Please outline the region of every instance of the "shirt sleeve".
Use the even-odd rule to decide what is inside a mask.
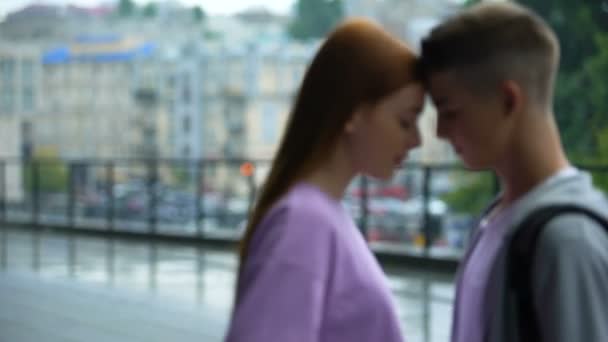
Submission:
[[[271,341],[294,342],[312,342],[319,341],[324,308],[331,244],[331,235],[326,223],[316,217],[296,210],[281,210],[259,226],[250,248],[250,254],[243,269],[240,286],[239,300],[234,309],[233,315],[226,342],[266,342]]]
[[[534,266],[534,289],[535,305],[539,319],[540,330],[543,341],[565,342],[570,341],[608,341],[608,234],[592,220],[582,217],[569,215],[555,220],[548,225],[540,238]]]

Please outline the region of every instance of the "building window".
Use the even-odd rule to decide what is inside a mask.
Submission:
[[[11,88],[7,89],[3,89],[0,93],[0,111],[4,114],[11,114],[14,110],[14,99],[15,95],[13,90]]]
[[[34,74],[33,70],[34,68],[34,64],[31,60],[26,60],[22,62],[22,71],[21,69],[22,76],[22,80],[24,84],[33,84],[34,82]]]
[[[245,78],[245,70],[243,66],[243,61],[239,58],[234,58],[229,65],[229,69],[227,73],[228,75],[228,87],[232,90],[238,92],[242,92],[244,88]]]
[[[183,124],[183,129],[184,133],[189,133],[190,131],[191,125],[191,121],[190,116],[187,115],[183,117],[183,121],[182,126]]]
[[[277,81],[278,71],[275,65],[272,65],[275,61],[270,58],[266,58],[263,63],[261,70],[261,74],[259,75],[261,84],[262,92],[268,95],[276,94],[278,87]]]
[[[292,78],[291,81],[292,89],[290,89],[294,92],[297,92],[300,86],[301,80],[302,82],[304,68],[300,65],[296,63],[295,63],[291,65],[291,74]]]
[[[1,59],[0,60],[0,72],[2,81],[5,86],[8,84],[8,85],[12,85],[14,81],[15,71],[15,61],[11,59],[7,58],[3,58]]]
[[[184,74],[182,77],[182,100],[184,104],[190,104],[191,100],[191,88],[190,79],[188,74]]]
[[[260,86],[258,76],[260,67],[259,58],[255,55],[251,55],[247,57],[247,69],[243,71],[247,96],[251,97],[255,97],[258,95]]]
[[[174,75],[169,75],[167,78],[166,83],[167,81],[167,87],[170,89],[174,89],[176,84],[176,76]]]
[[[30,86],[26,86],[23,90],[23,101],[22,105],[24,111],[32,111],[34,108],[35,98],[35,94],[33,88]]]
[[[288,83],[290,75],[287,72],[288,68],[286,65],[284,60],[277,57],[275,67],[275,74],[277,86],[276,93],[282,95],[289,91],[290,84]]]
[[[209,146],[213,146],[214,148],[216,147],[218,143],[218,139],[217,134],[214,130],[210,129],[206,132],[206,145]]]
[[[275,103],[266,103],[263,108],[262,117],[262,139],[264,143],[268,144],[276,142],[277,138],[278,116],[278,111]]]

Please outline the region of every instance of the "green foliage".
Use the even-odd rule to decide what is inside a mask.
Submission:
[[[173,166],[171,167],[172,181],[174,186],[185,189],[195,184],[195,180],[193,177],[196,171],[188,167]]]
[[[446,202],[451,211],[458,213],[477,215],[488,205],[494,196],[494,176],[490,173],[470,173],[459,173],[454,176],[454,183],[459,187],[454,190],[442,196],[442,200]]]
[[[481,2],[481,0],[465,0],[463,4],[463,6],[468,7],[476,4]]]
[[[208,29],[206,29],[203,33],[203,37],[208,40],[220,40],[223,38],[223,34],[221,32]]]
[[[592,177],[595,185],[608,195],[608,127],[606,127],[596,135],[596,139],[598,143],[597,149],[597,153],[593,155],[588,155],[582,156],[577,159],[577,162],[583,165],[589,165],[593,167],[598,167],[591,170]]]
[[[59,159],[54,152],[42,150],[36,152],[32,162],[26,163],[23,169],[26,188],[30,191],[34,190],[34,170],[36,170],[38,181],[39,191],[44,192],[60,192],[67,191],[68,181],[68,175],[67,168],[64,162]]]
[[[520,3],[531,8],[544,18],[555,31],[560,41],[561,51],[560,72],[556,86],[555,107],[556,116],[566,150],[573,159],[578,160],[591,156],[599,155],[600,134],[608,125],[608,86],[604,77],[608,74],[608,12],[604,1],[592,0],[577,1],[563,0],[548,1],[542,0],[519,0]]]
[[[123,17],[127,17],[132,16],[134,13],[135,15],[136,7],[135,3],[131,0],[120,0],[119,4],[118,5],[118,12],[119,16]]]
[[[146,5],[145,6],[143,9],[143,16],[149,18],[154,17],[157,15],[158,9],[157,11],[157,6],[155,3],[151,2]]]
[[[201,22],[205,20],[206,18],[206,14],[200,6],[196,6],[192,8],[192,12],[193,18],[196,22]]]
[[[294,20],[289,24],[288,31],[291,37],[300,40],[305,40],[315,38],[321,38],[327,35],[344,17],[344,12],[342,0],[297,0],[295,5],[296,13]]]

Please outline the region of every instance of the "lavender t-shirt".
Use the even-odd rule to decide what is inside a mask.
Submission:
[[[546,189],[560,179],[576,175],[578,171],[572,167],[568,167],[559,171],[531,190],[509,206],[497,213],[491,213],[482,220],[469,251],[469,257],[464,262],[463,272],[457,281],[455,314],[452,324],[452,342],[483,342],[488,326],[487,319],[492,316],[494,307],[485,301],[485,294],[488,288],[494,285],[489,283],[492,270],[494,268],[497,256],[504,243],[504,238],[507,228],[511,226],[514,213],[524,210],[533,204],[538,195],[543,193]]]
[[[268,213],[257,228],[251,243],[247,260],[244,266],[240,285],[240,299],[235,309],[226,342],[297,342],[329,341],[334,342],[381,341],[385,342],[402,341],[397,315],[385,276],[353,222],[340,203],[311,184],[301,183],[292,188]]]

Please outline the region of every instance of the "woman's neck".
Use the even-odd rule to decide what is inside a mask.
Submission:
[[[342,149],[338,147],[335,150],[333,154],[323,162],[315,169],[302,179],[305,181],[316,186],[321,190],[325,192],[335,199],[340,200],[342,199],[347,188],[356,173],[350,161]]]

